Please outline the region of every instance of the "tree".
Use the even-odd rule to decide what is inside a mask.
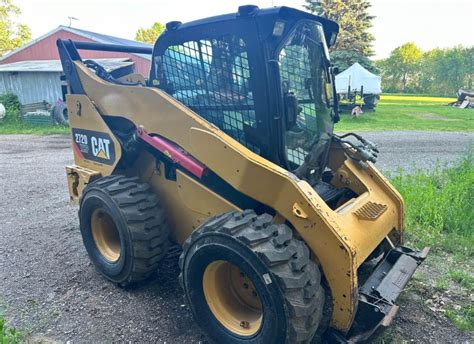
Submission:
[[[411,91],[406,88],[410,87],[413,90],[417,89],[419,80],[421,61],[424,53],[412,42],[408,42],[397,48],[392,51],[388,59],[381,61],[378,65],[383,72],[382,77],[386,79],[385,82],[389,87],[386,89],[398,89],[404,92]]]
[[[377,73],[378,71],[371,61],[365,56],[356,53],[358,52],[341,50],[342,51],[332,51],[331,56],[332,64],[336,67],[342,72],[357,62],[358,63],[368,70],[372,72]]]
[[[340,28],[336,43],[331,49],[331,57],[333,64],[340,68],[341,71],[356,62],[358,62],[365,67],[372,69],[371,62],[367,58],[373,55],[372,43],[374,39],[373,35],[369,33],[369,29],[372,25],[371,21],[374,17],[368,14],[368,10],[371,6],[369,0],[321,0],[318,2],[310,0],[305,0],[306,4],[303,6],[313,13],[337,22]]]
[[[155,22],[151,27],[147,29],[141,28],[138,29],[135,36],[135,40],[147,43],[154,44],[159,35],[165,30],[165,29],[164,25],[158,22]]]
[[[466,71],[466,76],[465,85],[466,85],[468,89],[472,90],[474,85],[474,45],[473,47],[467,48],[465,49],[464,56],[464,60]]]
[[[382,81],[384,90],[390,92],[406,92],[410,93],[417,92],[434,95],[453,96],[459,88],[463,88],[472,89],[474,78],[474,47],[457,47],[444,49],[436,48],[423,53],[414,43],[407,43],[393,50],[388,59],[377,61],[377,66],[382,72]]]
[[[448,95],[452,96],[460,88],[465,88],[472,89],[472,85],[474,76],[474,47],[466,48],[460,46],[448,49],[434,49],[427,52],[423,55],[423,59],[421,77],[421,83],[428,93],[437,94]]]
[[[15,22],[16,17],[21,14],[20,8],[14,5],[11,0],[0,0],[0,57],[10,51],[20,47],[31,39],[31,32],[27,25]]]

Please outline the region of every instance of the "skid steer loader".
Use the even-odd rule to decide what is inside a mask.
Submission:
[[[179,261],[181,284],[194,317],[205,332],[218,343],[300,343],[324,336],[331,341],[354,342],[367,339],[378,328],[389,324],[398,309],[394,302],[428,252],[403,247],[403,199],[374,166],[377,150],[374,144],[355,134],[337,135],[332,131],[339,114],[328,48],[335,43],[339,27],[335,22],[287,7],[264,9],[249,5],[239,7],[238,12],[186,23],[170,22],[153,47],[110,45],[62,40],[57,43],[68,86],[67,102],[75,164],[66,168],[71,201],[79,204],[80,229],[87,252],[100,273],[114,283],[125,286],[144,280],[156,271],[170,244],[183,247]],[[147,77],[136,73],[129,65],[110,72],[92,60],[81,60],[79,50],[94,50],[151,55],[151,70]]]

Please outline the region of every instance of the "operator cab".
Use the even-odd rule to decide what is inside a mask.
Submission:
[[[294,173],[314,185],[320,180],[326,166],[329,147],[331,142],[334,122],[338,120],[338,114],[328,50],[328,46],[334,43],[338,32],[338,26],[335,22],[297,10],[286,7],[263,9],[250,5],[240,7],[237,13],[213,17],[188,23],[172,22],[167,24],[167,29],[158,39],[153,50],[152,67],[149,80],[150,86],[159,87],[254,152]]]

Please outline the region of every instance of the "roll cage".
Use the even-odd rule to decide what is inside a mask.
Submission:
[[[287,158],[284,135],[285,125],[282,120],[284,111],[283,91],[280,82],[278,54],[285,39],[299,22],[308,20],[321,23],[328,47],[335,41],[339,25],[329,20],[287,7],[264,9],[249,5],[240,7],[237,13],[213,17],[188,23],[172,22],[167,24],[167,29],[157,40],[154,46],[149,84],[162,89],[226,132],[235,139],[260,155],[286,168],[291,169]],[[217,47],[227,45],[227,56],[221,60],[232,59],[219,63],[214,63]],[[227,65],[232,65],[227,72],[235,79],[227,83],[222,82],[226,77],[224,72],[217,78],[211,78],[216,69],[225,69]],[[179,68],[180,63],[187,64],[186,68]],[[202,85],[193,89],[196,83]]]

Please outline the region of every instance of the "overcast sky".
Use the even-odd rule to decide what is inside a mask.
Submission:
[[[72,22],[74,27],[116,36],[133,39],[137,28],[150,26],[156,21],[164,23],[174,20],[179,20],[183,22],[223,13],[235,12],[239,5],[251,3],[264,7],[284,5],[302,9],[303,0],[193,0],[75,0],[13,0],[23,11],[20,20],[30,26],[34,38],[38,37],[60,25],[68,25],[68,16],[78,17],[79,21]],[[376,54],[375,58],[383,58],[388,56],[391,50],[408,41],[413,41],[425,50],[437,47],[450,47],[461,44],[467,46],[474,46],[474,0],[372,0],[371,13],[376,16],[371,30],[376,39],[374,46]]]

